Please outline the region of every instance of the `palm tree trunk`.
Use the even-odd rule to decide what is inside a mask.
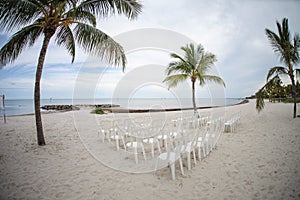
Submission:
[[[37,66],[35,83],[34,96],[35,115],[36,121],[37,137],[38,145],[40,145],[41,146],[46,144],[45,141],[43,131],[42,121],[41,117],[40,104],[40,83],[42,72],[44,62],[48,45],[53,34],[49,33],[45,33],[45,35],[42,47],[40,53]]]
[[[194,114],[196,116],[198,116],[196,104],[195,99],[195,81],[192,81],[192,100],[193,104]]]
[[[295,83],[292,83],[292,94],[294,103],[293,112],[293,118],[296,118],[296,106],[297,102],[296,95],[297,97],[296,92],[296,88]]]
[[[297,102],[296,95],[297,97],[296,92],[296,86],[293,73],[293,70],[291,70],[291,73],[289,73],[292,85],[292,97],[294,102],[293,113],[293,118],[296,118],[296,104]]]

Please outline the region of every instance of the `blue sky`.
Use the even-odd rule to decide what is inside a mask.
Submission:
[[[144,5],[142,14],[134,21],[129,21],[123,16],[113,16],[106,19],[98,19],[97,27],[111,36],[116,37],[130,31],[145,28],[165,29],[184,35],[197,43],[201,43],[207,51],[214,53],[218,59],[215,66],[218,75],[222,77],[227,87],[221,93],[227,97],[245,97],[253,94],[264,84],[267,72],[270,67],[280,64],[278,57],[274,54],[264,32],[266,27],[276,32],[276,20],[281,21],[283,17],[288,17],[291,33],[300,32],[300,26],[299,22],[300,16],[300,1],[294,0],[281,1],[277,0],[219,0],[215,1],[197,0],[186,1],[182,0],[171,0],[157,1],[145,0],[140,2]],[[149,77],[157,78],[157,73],[164,73],[160,71],[137,70],[141,68],[155,66],[166,67],[170,61],[169,52],[154,49],[146,50],[142,49],[134,52],[127,52],[128,65],[124,73],[120,67],[108,67],[100,61],[90,62],[90,57],[81,50],[77,48],[75,62],[71,65],[71,58],[63,48],[51,43],[48,50],[44,67],[41,92],[42,98],[73,98],[79,82],[81,91],[75,96],[85,98],[90,96],[100,98],[122,97],[127,94],[122,95],[121,85],[126,87],[129,83],[137,87],[129,95],[137,97],[173,97],[173,93],[161,84],[153,83]],[[10,99],[31,99],[33,95],[33,89],[37,59],[41,44],[41,39],[34,46],[25,50],[14,63],[6,66],[0,72],[0,94],[4,94]],[[197,97],[207,97],[220,89],[215,90],[213,85],[209,87],[197,87]],[[10,35],[0,32],[0,48],[8,41]],[[189,83],[184,83],[176,90],[176,94],[186,94],[188,98],[190,93],[183,92],[184,86],[190,87]],[[140,84],[139,80],[150,80],[146,83]],[[90,88],[90,94],[85,94],[86,88]],[[88,67],[83,70],[83,65]]]

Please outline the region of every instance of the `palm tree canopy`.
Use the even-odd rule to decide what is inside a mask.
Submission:
[[[292,96],[294,100],[294,112],[293,117],[296,118],[296,96],[297,96],[295,80],[295,75],[297,78],[298,72],[299,74],[299,69],[293,67],[300,63],[299,57],[300,41],[299,33],[295,33],[293,39],[291,38],[288,26],[288,19],[284,18],[281,25],[278,21],[276,23],[278,31],[278,34],[275,33],[268,29],[265,29],[265,33],[271,44],[275,53],[279,55],[280,61],[286,66],[278,66],[272,67],[269,71],[267,75],[267,82],[256,94],[256,109],[260,112],[264,107],[264,99],[266,96],[266,88],[268,87],[275,86],[279,79],[280,79],[279,75],[288,75],[291,81],[292,89]]]
[[[288,19],[284,18],[281,25],[278,21],[276,23],[278,31],[278,34],[275,33],[268,29],[265,29],[266,35],[270,42],[272,46],[275,53],[277,53],[280,58],[280,61],[284,63],[287,68],[287,72],[288,74],[292,74],[294,73],[293,69],[293,65],[297,65],[300,61],[299,57],[300,41],[299,33],[295,33],[295,34],[292,40],[291,38],[288,25]],[[282,72],[282,70],[279,71],[275,70],[272,72]],[[268,78],[270,77],[269,75]]]
[[[276,67],[272,67],[269,71],[267,75],[267,82],[274,74],[283,75],[288,75],[288,72],[286,68],[281,66],[274,66]]]
[[[171,54],[171,58],[177,59],[170,63],[166,71],[167,75],[163,82],[165,82],[171,87],[175,87],[180,82],[184,81],[189,78],[194,82],[198,80],[200,85],[204,85],[208,81],[216,82],[225,86],[224,81],[220,77],[212,75],[207,74],[217,60],[215,55],[209,52],[205,52],[203,46],[200,44],[196,46],[192,43],[185,46],[181,47],[184,53],[184,57],[174,53]]]
[[[122,14],[126,16],[130,19],[135,19],[142,9],[142,5],[135,0],[45,0],[0,0],[0,27],[7,32],[18,30],[2,48],[0,51],[0,62],[2,66],[8,63],[12,63],[21,53],[25,48],[33,45],[41,34],[50,34],[51,36],[55,33],[55,41],[57,45],[65,47],[68,52],[72,57],[72,63],[75,57],[75,41],[87,52],[91,53],[105,59],[110,63],[116,65],[122,65],[124,70],[126,62],[123,48],[105,33],[96,28],[96,16],[107,17],[116,14]]]

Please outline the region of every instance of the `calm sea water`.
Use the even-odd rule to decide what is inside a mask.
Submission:
[[[46,105],[71,105],[86,104],[115,104],[120,105],[121,108],[140,109],[156,109],[179,108],[187,108],[192,107],[192,99],[112,99],[94,99],[96,100],[88,99],[41,99],[41,106]],[[5,100],[5,110],[7,116],[19,115],[26,114],[30,114],[34,113],[34,104],[33,100],[29,99],[25,99],[23,100]],[[198,107],[211,106],[217,106],[232,105],[240,102],[244,99],[229,98],[225,99],[208,99],[203,98],[199,99],[196,99],[196,103]],[[3,116],[3,110],[1,106],[0,111],[0,115]]]

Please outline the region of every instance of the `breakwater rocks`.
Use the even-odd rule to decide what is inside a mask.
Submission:
[[[48,110],[63,111],[80,110],[80,108],[87,108],[85,107],[92,108],[99,108],[104,109],[116,107],[120,107],[120,105],[108,104],[95,104],[97,105],[89,104],[84,104],[80,105],[45,105],[41,107],[44,110]]]
[[[76,106],[72,105],[45,105],[41,107],[44,110],[49,110],[64,111],[79,110],[80,108]]]

